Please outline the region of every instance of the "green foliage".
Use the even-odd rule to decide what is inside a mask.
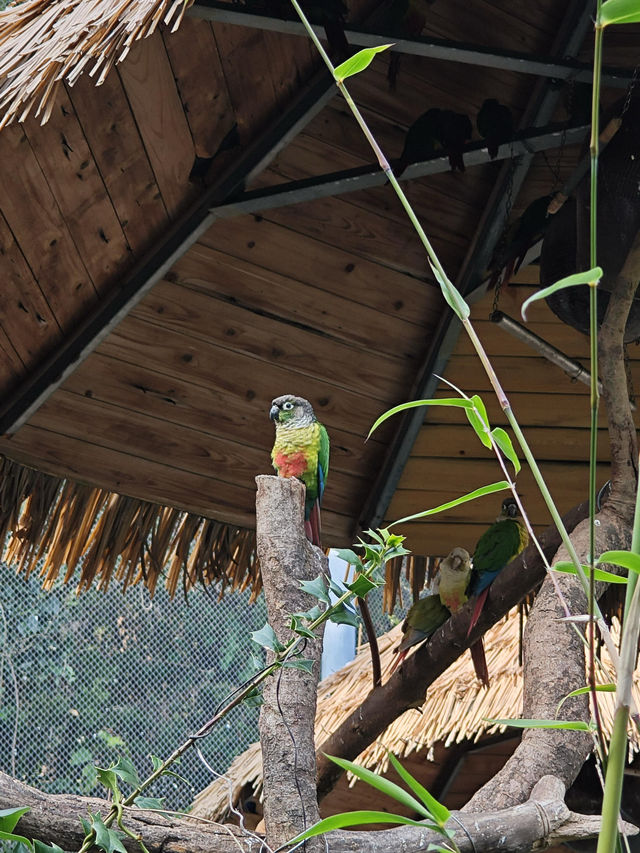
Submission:
[[[485,486],[431,509],[420,512],[397,520],[393,524],[398,524],[439,513],[464,503],[495,492],[502,491],[510,488],[510,484],[506,481],[500,481]]]
[[[296,844],[304,840],[337,829],[379,823],[388,823],[410,825],[432,830],[439,833],[449,840],[452,846],[445,849],[452,850],[458,849],[452,840],[452,832],[445,827],[450,818],[450,811],[435,799],[402,765],[395,756],[389,753],[389,760],[409,790],[378,774],[350,761],[330,755],[326,756],[344,770],[350,772],[362,781],[421,816],[421,820],[416,820],[384,811],[362,810],[338,814],[321,820],[309,829],[290,840],[287,845]]]
[[[575,286],[590,284],[595,285],[601,279],[603,272],[600,267],[595,267],[587,271],[570,275],[561,279],[548,287],[540,289],[530,296],[523,304],[521,308],[521,314],[524,321],[527,319],[526,314],[529,307],[533,302],[538,301],[560,290]]]
[[[627,577],[616,575],[605,570],[598,569],[594,569],[593,574],[595,580],[621,584],[627,584]],[[568,574],[577,575],[577,571],[576,567],[572,562],[566,561],[560,561],[552,566],[552,571]],[[591,573],[591,567],[583,563],[582,568],[588,577]]]
[[[347,78],[359,73],[367,68],[371,63],[376,54],[389,49],[394,45],[385,43],[384,45],[366,48],[359,51],[335,68],[334,73],[336,79],[340,82]]]
[[[608,0],[602,4],[599,22],[603,27],[611,24],[640,23],[640,2],[637,0]]]
[[[564,730],[588,732],[592,732],[596,730],[595,724],[582,721],[573,721],[534,719],[489,719],[486,721],[492,724],[503,725],[514,728],[519,728],[526,729],[535,728],[555,730]]]

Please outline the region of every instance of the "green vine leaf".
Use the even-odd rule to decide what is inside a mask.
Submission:
[[[283,651],[284,647],[278,640],[274,630],[267,622],[260,630],[252,632],[251,635],[252,640],[261,646],[277,653]]]

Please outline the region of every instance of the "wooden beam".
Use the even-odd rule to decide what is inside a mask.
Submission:
[[[592,66],[564,57],[547,57],[524,53],[507,51],[448,40],[418,37],[408,38],[396,34],[391,31],[384,33],[346,25],[345,34],[349,43],[361,47],[370,47],[386,44],[393,40],[392,51],[429,58],[533,75],[560,80],[591,83],[593,75]],[[188,9],[187,15],[212,21],[249,27],[269,31],[307,37],[306,29],[298,19],[284,19],[279,17],[242,10],[236,6],[219,0],[198,0]],[[602,76],[603,85],[626,89],[632,78],[632,71],[627,69],[604,68]],[[312,24],[313,30],[320,39],[326,39],[323,25]]]

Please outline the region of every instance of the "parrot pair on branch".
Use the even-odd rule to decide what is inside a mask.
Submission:
[[[454,613],[472,597],[476,598],[468,630],[469,634],[480,617],[491,584],[499,574],[528,544],[528,533],[523,523],[518,519],[519,511],[516,501],[510,497],[503,501],[500,515],[479,539],[471,559],[465,548],[454,548],[441,563],[438,571],[439,593],[421,598],[409,609],[403,625],[403,639],[395,650],[398,655],[391,671],[395,669],[404,658],[409,648],[427,639]],[[484,686],[488,686],[489,678],[482,637],[470,647],[475,673]]]

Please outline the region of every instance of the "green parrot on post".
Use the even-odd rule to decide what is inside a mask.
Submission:
[[[273,465],[279,476],[287,478],[294,477],[300,479],[306,487],[305,510],[305,529],[308,539],[315,545],[321,547],[320,506],[322,499],[329,467],[329,438],[326,428],[318,422],[311,405],[306,399],[292,395],[284,395],[274,399],[271,404],[270,417],[275,423],[276,435],[271,455]]]
[[[438,572],[439,584],[439,592],[419,599],[408,611],[402,627],[403,635],[401,642],[394,650],[397,656],[389,672],[393,673],[406,656],[409,649],[429,638],[450,616],[454,612],[467,601],[466,591],[471,571],[470,555],[464,548],[456,547],[441,561]]]
[[[518,506],[514,498],[510,497],[503,501],[500,515],[478,540],[473,556],[473,570],[468,589],[469,596],[477,596],[468,631],[470,633],[478,620],[485,602],[491,584],[502,570],[528,546],[529,537],[526,527],[518,518],[520,514]]]

